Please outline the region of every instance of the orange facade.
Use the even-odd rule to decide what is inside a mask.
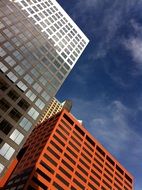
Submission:
[[[28,139],[24,147],[25,154],[19,162],[16,168],[5,189],[10,189],[15,187],[22,190],[39,190],[44,189],[57,190],[127,190],[133,190],[133,176],[124,168],[120,164],[98,141],[76,120],[73,115],[64,110],[62,112],[44,122],[35,128]]]

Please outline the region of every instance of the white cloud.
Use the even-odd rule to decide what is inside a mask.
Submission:
[[[124,44],[126,48],[127,49],[131,52],[133,59],[137,64],[136,63],[136,67],[142,71],[142,38],[136,37],[130,37],[129,39],[124,41]]]

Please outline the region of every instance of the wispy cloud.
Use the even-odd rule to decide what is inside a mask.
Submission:
[[[142,0],[126,0],[122,1],[118,0],[107,0],[103,1],[97,0],[76,0],[76,5],[73,10],[73,16],[76,21],[79,20],[79,23],[82,23],[82,25],[86,25],[87,22],[87,30],[89,27],[89,32],[92,37],[91,41],[92,40],[94,40],[94,46],[97,39],[100,42],[96,44],[95,52],[90,52],[91,56],[89,56],[93,59],[96,59],[105,57],[108,51],[112,48],[121,40],[116,38],[116,35],[120,28],[130,21],[133,17],[133,15],[131,15],[132,10],[137,10],[142,4]],[[94,15],[96,19],[94,21]],[[93,12],[94,14],[91,13]]]
[[[137,69],[135,73],[132,74],[138,74],[136,75],[142,74],[142,25],[141,25],[134,20],[133,21],[132,19],[131,24],[134,30],[134,34],[127,39],[123,40],[123,44],[126,49],[130,52],[133,60],[135,64],[135,68]]]

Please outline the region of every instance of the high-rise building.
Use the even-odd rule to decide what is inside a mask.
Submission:
[[[45,121],[34,129],[21,152],[22,157],[18,164],[5,189],[6,190],[16,189],[27,190],[34,190],[41,189],[45,190],[49,189],[54,190],[110,190],[133,190],[133,177],[111,154],[88,132],[77,120],[72,114],[65,110],[62,110],[61,112]]]
[[[72,104],[71,100],[67,100],[61,103],[62,102],[60,102],[54,97],[50,102],[47,108],[41,117],[38,123],[39,124],[46,120],[50,117],[58,113],[59,112],[63,109],[68,109],[66,110],[71,111],[72,105]]]
[[[0,0],[0,68],[1,72],[0,81],[1,93],[0,108],[0,142],[1,146],[0,155],[0,178],[4,177],[4,173],[16,156],[30,133],[42,114],[43,114],[52,97],[54,97],[56,93],[76,62],[88,43],[88,39],[55,0]]]

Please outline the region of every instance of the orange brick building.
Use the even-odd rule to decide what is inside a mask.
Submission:
[[[6,187],[5,188],[6,190],[10,189],[27,190],[48,190],[92,190],[133,190],[133,177],[111,154],[81,125],[73,115],[65,110],[63,111],[39,125],[32,132],[20,154],[24,154],[17,166]]]

